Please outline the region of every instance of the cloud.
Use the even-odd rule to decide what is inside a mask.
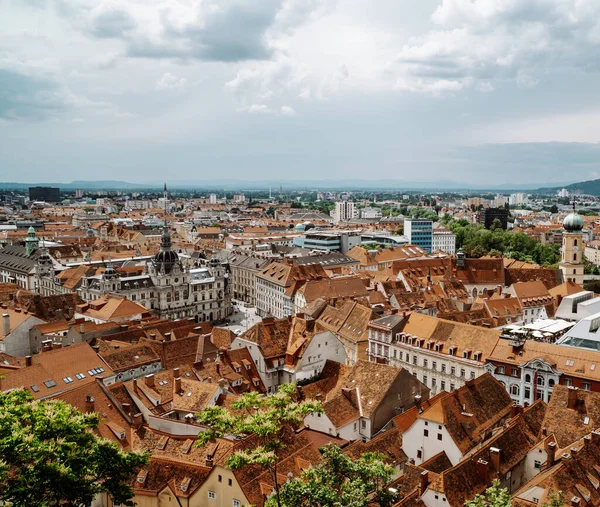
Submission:
[[[545,74],[559,68],[580,68],[590,70],[596,65],[595,56],[600,46],[600,27],[597,23],[600,13],[600,3],[595,0],[566,1],[562,0],[444,0],[430,18],[438,28],[418,37],[413,38],[399,51],[394,66],[400,90],[434,93],[463,90],[472,86],[487,91],[494,81],[514,81],[519,87],[534,87]],[[488,83],[481,88],[481,82]]]
[[[296,115],[296,111],[291,107],[287,106],[281,106],[280,111],[282,115],[287,116],[294,116]]]
[[[156,85],[156,90],[169,90],[173,91],[178,90],[182,90],[186,87],[188,82],[186,77],[179,77],[167,72],[159,79]]]
[[[124,9],[116,6],[105,3],[101,3],[91,11],[89,24],[89,31],[90,35],[100,38],[119,38],[123,37],[129,32],[136,28],[136,23],[131,14]]]
[[[261,114],[270,113],[271,111],[269,107],[267,105],[263,104],[252,104],[252,105],[245,109],[248,113],[256,113]]]

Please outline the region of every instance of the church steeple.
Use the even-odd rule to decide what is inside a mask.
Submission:
[[[179,263],[179,259],[177,253],[172,250],[172,245],[170,233],[167,220],[167,187],[165,182],[164,187],[164,204],[165,208],[164,215],[164,223],[162,235],[160,251],[153,257],[153,262],[156,272],[170,273],[173,267]]]
[[[559,268],[563,276],[563,281],[572,281],[582,286],[584,281],[584,269],[583,258],[584,252],[583,235],[584,220],[576,211],[575,206],[575,200],[573,200],[573,212],[566,217],[563,222],[564,231],[563,236],[561,254],[561,261],[559,264]]]
[[[25,240],[26,244],[26,251],[27,255],[31,255],[34,252],[39,248],[39,241],[36,235],[35,229],[31,226],[28,230],[28,234]]]

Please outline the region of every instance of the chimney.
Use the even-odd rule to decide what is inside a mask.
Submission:
[[[416,395],[414,398],[415,407],[417,408],[418,412],[421,412],[421,395]]]
[[[568,393],[567,408],[570,409],[574,410],[577,408],[578,402],[578,392],[577,388],[570,386],[568,389]]]
[[[489,466],[488,462],[480,458],[476,463],[476,467],[477,471],[480,476],[481,481],[487,485],[489,478],[489,474],[488,476],[489,470]]]
[[[427,488],[429,483],[428,470],[424,470],[420,475],[419,496],[423,495]]]
[[[129,413],[130,404],[128,403],[122,403],[122,407],[125,412],[128,413]]]
[[[3,332],[4,336],[5,336],[9,335],[11,330],[10,323],[10,316],[7,312],[2,315],[3,325]]]
[[[515,403],[512,405],[511,414],[512,419],[518,415],[523,413],[523,407],[520,406],[516,403]]]
[[[154,374],[150,374],[145,376],[145,382],[148,387],[154,387],[155,385],[155,383]]]
[[[180,371],[178,367],[177,367],[173,369],[173,374],[174,378],[176,378],[180,377],[179,371],[180,373]]]
[[[80,323],[79,328],[79,330],[80,334],[84,334],[84,323]]]
[[[26,356],[25,357],[25,366],[31,366],[32,364],[32,356],[28,356],[30,355]]]
[[[493,469],[497,472],[501,471],[500,470],[500,455],[501,451],[499,448],[491,447],[490,448],[490,457]]]
[[[134,413],[132,420],[134,428],[136,429],[142,426],[143,420],[143,418],[142,413],[136,413],[135,415]]]
[[[62,348],[62,343],[58,342],[53,342],[52,344],[52,348],[53,350]]]
[[[88,413],[94,412],[94,399],[92,396],[88,395],[86,396],[85,405],[85,411]]]
[[[591,434],[592,440],[596,445],[600,444],[600,430],[593,430]]]
[[[571,505],[575,507],[577,507],[581,505],[581,500],[579,497],[575,496],[573,496],[571,500]]]
[[[547,454],[547,466],[550,467],[554,465],[556,459],[556,455],[557,445],[555,442],[547,442],[544,447]]]
[[[572,457],[576,457],[579,451],[579,449],[575,447],[571,447],[570,449],[570,453]]]
[[[502,294],[502,287],[503,289],[502,285],[497,285],[496,292],[498,296],[501,296]]]
[[[175,392],[178,393],[182,390],[181,387],[181,377],[178,377],[174,379],[175,385]]]

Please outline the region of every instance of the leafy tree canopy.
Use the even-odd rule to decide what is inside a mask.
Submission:
[[[72,507],[91,504],[95,495],[102,492],[110,494],[116,504],[133,506],[131,482],[139,467],[148,462],[147,454],[122,451],[117,443],[97,437],[93,431],[99,424],[99,415],[95,413],[83,413],[66,403],[58,400],[46,401],[35,401],[29,393],[23,390],[0,393],[0,503],[4,502],[8,505],[65,506]]]

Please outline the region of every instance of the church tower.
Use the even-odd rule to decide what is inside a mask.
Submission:
[[[35,229],[31,226],[28,230],[28,234],[25,240],[26,245],[26,252],[28,256],[29,256],[39,248],[39,241],[36,235]]]
[[[559,264],[559,268],[562,274],[564,282],[572,281],[583,287],[584,279],[584,270],[583,257],[584,253],[583,236],[582,230],[584,225],[583,219],[575,210],[575,204],[573,201],[573,212],[566,217],[563,223],[564,230],[562,243],[561,260]]]

